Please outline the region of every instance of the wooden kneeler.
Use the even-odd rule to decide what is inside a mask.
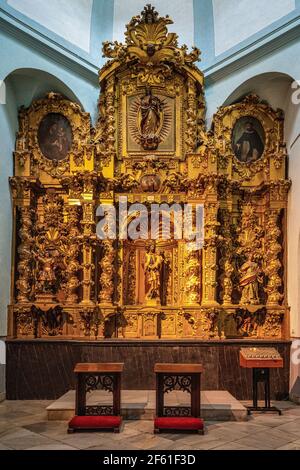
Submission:
[[[201,405],[200,401],[201,385],[201,375],[203,371],[202,365],[198,364],[156,364],[154,370],[156,374],[156,416],[154,424],[154,433],[174,431],[196,431],[200,434],[204,435],[204,422],[201,418]],[[181,390],[187,392],[191,395],[191,407],[169,407],[164,405],[164,395],[174,390]]]
[[[86,363],[84,364],[77,364],[74,370],[77,382],[76,391],[76,415],[69,423],[68,432],[72,433],[76,431],[92,431],[111,430],[115,432],[119,432],[122,424],[121,409],[121,376],[124,367],[124,363]],[[104,405],[88,406],[86,402],[86,396],[89,392],[102,389],[113,393],[113,405]]]

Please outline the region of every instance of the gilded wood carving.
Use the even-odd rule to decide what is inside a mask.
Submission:
[[[10,336],[30,339],[52,337],[95,339],[114,338],[224,339],[230,337],[285,338],[289,312],[286,294],[286,212],[290,182],[287,178],[287,156],[283,133],[283,115],[252,95],[233,105],[220,108],[214,117],[212,129],[205,129],[204,76],[197,67],[201,52],[195,47],[190,53],[186,46],[179,47],[177,34],[167,32],[172,19],[162,17],[148,4],[140,16],[134,17],[126,27],[125,44],[104,42],[103,53],[109,60],[100,72],[99,118],[93,129],[89,117],[79,106],[54,93],[20,110],[15,156],[15,175],[10,181],[14,205],[15,261],[13,268],[13,304],[9,308]],[[187,239],[177,239],[174,232],[170,240],[164,239],[158,226],[159,237],[155,245],[148,241],[99,240],[96,231],[97,221],[96,210],[101,202],[119,208],[119,196],[126,196],[127,203],[195,205],[204,205],[204,246],[191,251]],[[131,214],[125,225],[135,218]]]

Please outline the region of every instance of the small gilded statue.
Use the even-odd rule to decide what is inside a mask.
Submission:
[[[246,305],[260,305],[259,290],[259,285],[263,282],[261,269],[258,264],[254,259],[254,255],[250,255],[250,256],[247,262],[243,264],[240,270],[241,279],[240,280],[240,288],[242,292],[242,295],[240,303]]]
[[[140,122],[141,144],[144,150],[156,150],[161,140],[159,134],[162,126],[163,110],[162,111],[163,106],[161,100],[157,97],[153,96],[151,89],[146,91],[146,95],[141,98],[140,105]]]
[[[163,265],[163,255],[156,253],[156,247],[155,243],[152,243],[149,248],[146,254],[145,263],[146,292],[146,300],[148,304],[152,304],[159,305],[160,303],[161,272]]]
[[[56,280],[55,269],[55,259],[48,250],[44,255],[36,254],[37,266],[37,270],[38,288],[41,293],[45,293],[51,291],[53,287],[54,281]]]

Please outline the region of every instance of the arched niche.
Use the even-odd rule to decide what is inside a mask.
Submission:
[[[292,82],[294,81],[292,77],[286,74],[278,72],[270,72],[254,76],[241,84],[225,99],[223,106],[227,106],[240,101],[246,96],[251,94],[255,94],[257,95],[275,109],[279,108],[283,110],[286,106],[286,101],[289,95]]]
[[[7,76],[5,80],[6,86],[9,86],[13,92],[17,106],[23,106],[28,107],[33,101],[44,97],[49,92],[59,93],[74,102],[77,102],[82,108],[82,104],[79,99],[69,87],[65,83],[55,76],[45,71],[32,68],[21,68],[15,70]]]
[[[159,285],[159,295],[158,304],[165,307],[170,307],[178,304],[178,278],[179,274],[178,269],[178,253],[182,246],[182,240],[175,239],[174,218],[170,214],[162,211],[156,228],[151,225],[151,216],[146,214],[145,217],[139,218],[140,224],[140,229],[145,235],[145,239],[131,240],[133,239],[126,240],[122,243],[123,273],[124,284],[123,287],[123,301],[124,305],[147,305],[147,294],[150,288],[146,265],[147,252],[154,246],[155,254],[161,257],[161,263],[159,269],[159,278],[157,281]],[[130,231],[130,225],[136,223],[137,214],[133,213],[128,217],[126,230]]]

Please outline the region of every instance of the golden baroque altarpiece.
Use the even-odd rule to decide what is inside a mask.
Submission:
[[[284,338],[288,329],[289,311],[286,298],[286,211],[290,182],[287,178],[287,158],[283,132],[284,119],[281,112],[273,110],[256,96],[247,96],[239,103],[220,108],[214,117],[211,131],[205,129],[204,77],[195,64],[201,52],[195,47],[190,53],[186,46],[179,47],[176,34],[168,32],[169,18],[161,18],[149,4],[140,16],[134,17],[126,28],[126,43],[104,43],[104,56],[110,59],[100,72],[99,120],[93,129],[89,116],[76,104],[53,92],[20,112],[15,156],[15,175],[10,181],[14,204],[14,227],[13,301],[9,309],[9,337],[28,339],[38,338],[97,339],[110,338],[173,339]],[[184,240],[159,240],[154,244],[145,240],[99,240],[96,235],[96,209],[100,203],[118,204],[120,194],[127,197],[129,203],[203,204],[205,209],[204,247],[197,251],[189,251]]]

